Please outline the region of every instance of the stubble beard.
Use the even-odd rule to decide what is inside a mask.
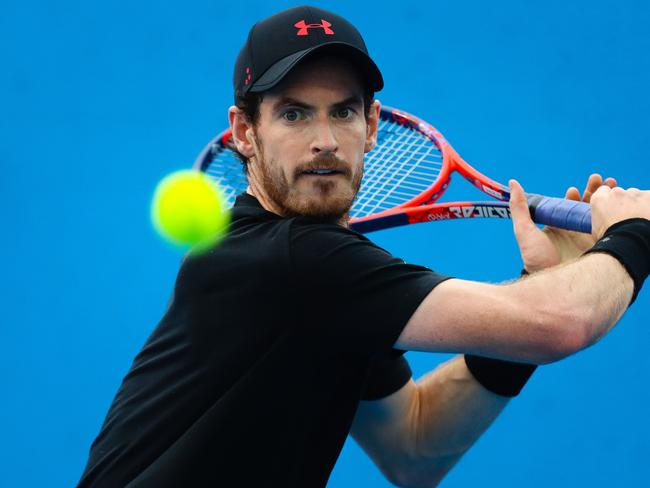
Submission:
[[[349,164],[333,154],[327,154],[315,158],[307,164],[301,165],[294,170],[292,186],[278,164],[273,161],[266,161],[261,141],[256,136],[256,142],[260,156],[258,162],[260,169],[263,189],[285,217],[303,216],[331,223],[346,223],[349,219],[349,211],[361,185],[363,173],[362,169],[353,174]],[[326,178],[319,178],[310,183],[316,190],[317,196],[301,194],[295,186],[299,178],[312,178],[301,174],[306,170],[324,166],[333,167],[342,172],[346,179],[351,182],[350,186],[331,181]]]

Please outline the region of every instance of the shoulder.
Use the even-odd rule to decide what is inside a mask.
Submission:
[[[328,252],[328,254],[349,250],[353,250],[357,252],[370,251],[379,253],[384,256],[392,256],[389,252],[376,245],[375,243],[365,236],[346,227],[337,224],[322,222],[312,219],[304,217],[296,217],[290,219],[289,240],[292,247],[298,248],[302,246],[308,246],[312,249],[316,249],[320,248]]]

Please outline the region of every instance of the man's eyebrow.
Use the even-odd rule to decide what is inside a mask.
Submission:
[[[307,103],[291,97],[282,97],[273,104],[273,111],[276,111],[284,107],[291,106],[301,108],[305,110],[315,110],[316,107]],[[363,98],[359,95],[353,95],[338,102],[333,103],[332,107],[336,108],[346,106],[359,106],[363,104]]]
[[[299,100],[289,97],[282,97],[273,104],[273,110],[276,111],[282,108],[287,106],[291,106],[301,108],[307,110],[313,110],[315,107]]]
[[[359,95],[353,95],[339,102],[334,103],[333,105],[334,107],[351,106],[358,106],[363,105],[363,100],[361,96]]]

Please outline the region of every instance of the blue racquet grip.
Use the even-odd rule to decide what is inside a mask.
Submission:
[[[532,219],[537,223],[565,229],[587,233],[591,233],[591,214],[589,204],[583,202],[532,194],[528,194],[527,197]]]

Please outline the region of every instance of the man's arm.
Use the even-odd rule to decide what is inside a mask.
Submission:
[[[618,261],[608,255],[594,254],[557,269],[567,281],[565,287],[553,287],[555,271],[540,272],[523,280],[505,285],[491,285],[451,279],[438,285],[418,308],[397,342],[397,346],[427,350],[457,350],[524,362],[548,362],[577,351],[602,336],[622,315],[632,294],[632,281]],[[503,410],[510,399],[488,391],[470,373],[462,356],[458,356],[429,373],[416,383],[412,380],[395,393],[380,400],[361,402],[350,432],[390,481],[399,486],[410,487],[436,486]],[[585,266],[596,274],[609,271],[607,286],[585,287],[579,277],[585,280],[596,278],[585,271]],[[592,311],[582,307],[572,308],[574,303],[599,301]],[[427,318],[436,316],[434,331],[430,327]],[[548,292],[549,288],[561,288],[556,292]],[[546,294],[540,299],[537,295],[545,290]],[[582,315],[589,317],[585,320],[577,320]]]
[[[426,375],[416,383],[412,380],[396,392],[380,400],[361,402],[350,433],[393,484],[405,487],[435,486],[489,426],[504,408],[509,399],[490,392],[481,386],[473,377],[467,368],[462,356],[457,356]]]
[[[581,349],[605,334],[624,312],[632,294],[632,281],[618,261],[608,255],[594,254],[574,262],[559,268],[568,284],[555,294],[547,291],[553,282],[555,271],[541,272],[518,282],[499,286],[451,279],[438,285],[417,310],[397,342],[397,346],[430,350],[458,350],[525,362],[549,362]],[[416,383],[412,380],[396,392],[380,400],[361,401],[350,433],[392,483],[404,487],[435,487],[504,409],[509,399],[488,391],[470,373],[462,356],[458,356],[426,375]],[[607,286],[585,287],[578,277],[595,279],[586,273],[585,266],[596,274],[609,271]],[[437,307],[441,309],[434,326],[445,332],[433,334],[426,319],[434,316]],[[591,310],[570,308],[576,302],[587,302],[591,300],[600,302]],[[578,322],[575,314],[592,317]],[[540,299],[533,299],[543,290],[548,292]],[[544,307],[543,303],[555,303],[552,307]],[[423,327],[413,334],[414,327]],[[423,337],[410,336],[419,332]]]
[[[458,280],[449,280],[438,285],[417,309],[396,344],[400,348],[444,351],[455,350],[518,361],[538,363],[556,360],[587,346],[605,334],[622,315],[632,295],[632,280],[617,260],[605,254],[592,254],[567,265],[538,273],[523,280],[505,285],[491,285]],[[462,356],[458,356],[420,379],[417,383],[411,380],[398,391],[380,400],[361,401],[350,433],[392,483],[404,487],[424,487],[435,486],[500,414],[510,399],[488,391],[470,373]],[[564,286],[553,286],[559,273]],[[592,309],[575,304],[594,302]],[[598,280],[599,273],[607,273],[608,280]],[[594,286],[583,286],[594,280]],[[429,319],[435,316],[435,326]]]
[[[621,317],[632,297],[633,283],[628,273],[616,259],[606,254],[590,254],[574,262],[535,274],[524,280],[502,285],[495,285],[454,279],[441,283],[424,300],[410,319],[394,346],[401,349],[437,352],[464,352],[502,359],[539,364],[556,361],[591,345],[606,333]]]

